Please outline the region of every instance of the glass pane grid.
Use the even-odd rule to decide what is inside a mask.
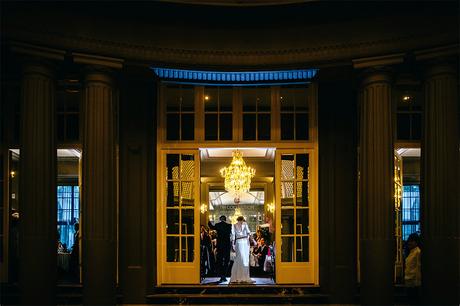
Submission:
[[[309,154],[297,154],[293,155],[282,155],[281,158],[281,202],[281,235],[282,241],[281,260],[287,262],[305,262],[309,260],[308,249],[309,251],[309,219],[308,198],[309,158]],[[286,205],[286,198],[292,198],[290,205]]]
[[[172,188],[174,207],[167,207],[166,211],[167,217],[166,233],[167,241],[167,262],[189,262],[193,261],[194,251],[193,239],[194,235],[194,194],[195,190],[194,186],[195,170],[195,158],[193,154],[167,154],[166,158],[167,168],[167,206],[170,206],[170,192]]]

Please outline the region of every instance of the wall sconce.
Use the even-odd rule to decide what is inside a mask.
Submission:
[[[204,202],[202,205],[201,203],[200,210],[201,214],[205,214],[206,213],[208,209],[206,204]]]
[[[271,203],[267,204],[267,210],[271,213],[273,214],[275,211],[275,207],[274,203]]]

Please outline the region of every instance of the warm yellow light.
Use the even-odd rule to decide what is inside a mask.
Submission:
[[[267,204],[267,209],[270,213],[274,213],[275,209],[275,207],[274,203],[271,203]]]
[[[11,178],[14,178],[16,173],[15,171],[12,171],[10,172]]]
[[[210,97],[207,95],[203,97],[205,98],[204,99],[207,101],[208,101]]]
[[[207,211],[207,206],[204,202],[203,204],[201,204],[200,208],[201,214],[205,214]]]
[[[232,161],[228,167],[223,167],[220,171],[221,176],[225,179],[225,190],[234,194],[234,196],[238,199],[241,194],[249,191],[252,177],[256,176],[255,175],[255,169],[252,168],[246,165],[241,153],[238,149],[232,152]]]
[[[411,100],[411,96],[407,95],[404,95],[402,98],[403,101],[407,102]]]

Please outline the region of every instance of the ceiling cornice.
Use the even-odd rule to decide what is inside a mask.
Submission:
[[[381,39],[376,39],[351,42],[340,42],[333,44],[327,44],[301,48],[289,48],[274,50],[237,50],[193,49],[164,47],[148,43],[138,44],[119,41],[107,40],[80,35],[18,28],[10,28],[3,37],[7,40],[19,41],[83,53],[97,54],[103,56],[121,58],[127,61],[139,61],[149,65],[153,64],[166,66],[170,63],[177,67],[196,67],[197,65],[213,67],[224,66],[255,67],[264,65],[274,67],[279,66],[287,67],[292,66],[305,67],[330,61],[349,60],[376,56],[380,54],[392,54],[400,52],[406,52],[430,48],[437,46],[450,45],[457,43],[450,33],[426,35],[404,35]]]

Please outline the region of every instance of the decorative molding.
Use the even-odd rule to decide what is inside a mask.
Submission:
[[[404,59],[405,53],[399,53],[395,54],[392,54],[388,55],[371,57],[363,58],[352,60],[353,64],[353,67],[356,69],[372,67],[378,66],[382,66],[398,64],[402,63]]]
[[[109,54],[128,60],[146,62],[145,64],[156,63],[157,65],[174,62],[176,66],[179,65],[191,67],[198,65],[205,66],[224,66],[234,65],[251,67],[263,65],[291,65],[302,66],[334,60],[350,60],[354,58],[364,57],[374,54],[390,53],[394,50],[416,50],[427,46],[452,44],[452,36],[448,33],[419,36],[414,34],[388,38],[355,42],[345,42],[300,48],[294,48],[278,50],[228,50],[171,48],[158,46],[151,42],[139,44],[93,38],[85,36],[47,31],[40,32],[22,27],[16,26],[8,31],[4,37],[17,40],[21,40],[39,44],[58,45],[63,48],[68,49],[86,51],[99,54]]]
[[[112,68],[119,69],[123,67],[124,60],[116,58],[100,56],[73,52],[72,55],[74,62],[80,64],[94,65]]]
[[[460,54],[460,46],[457,42],[457,44],[455,44],[439,47],[421,50],[414,52],[416,60],[421,61],[425,60],[438,59],[443,57],[454,56],[459,56]]]
[[[286,82],[305,81],[313,79],[317,73],[318,69],[289,70],[269,71],[239,71],[241,72],[217,71],[189,70],[179,69],[157,68],[151,68],[159,78],[167,80],[173,80],[189,82],[212,82],[218,84],[224,83],[239,84],[239,85],[270,82],[271,83]]]
[[[56,49],[48,48],[21,42],[17,42],[15,41],[10,44],[12,52],[24,55],[42,58],[53,60],[63,61],[66,53],[65,51]]]

